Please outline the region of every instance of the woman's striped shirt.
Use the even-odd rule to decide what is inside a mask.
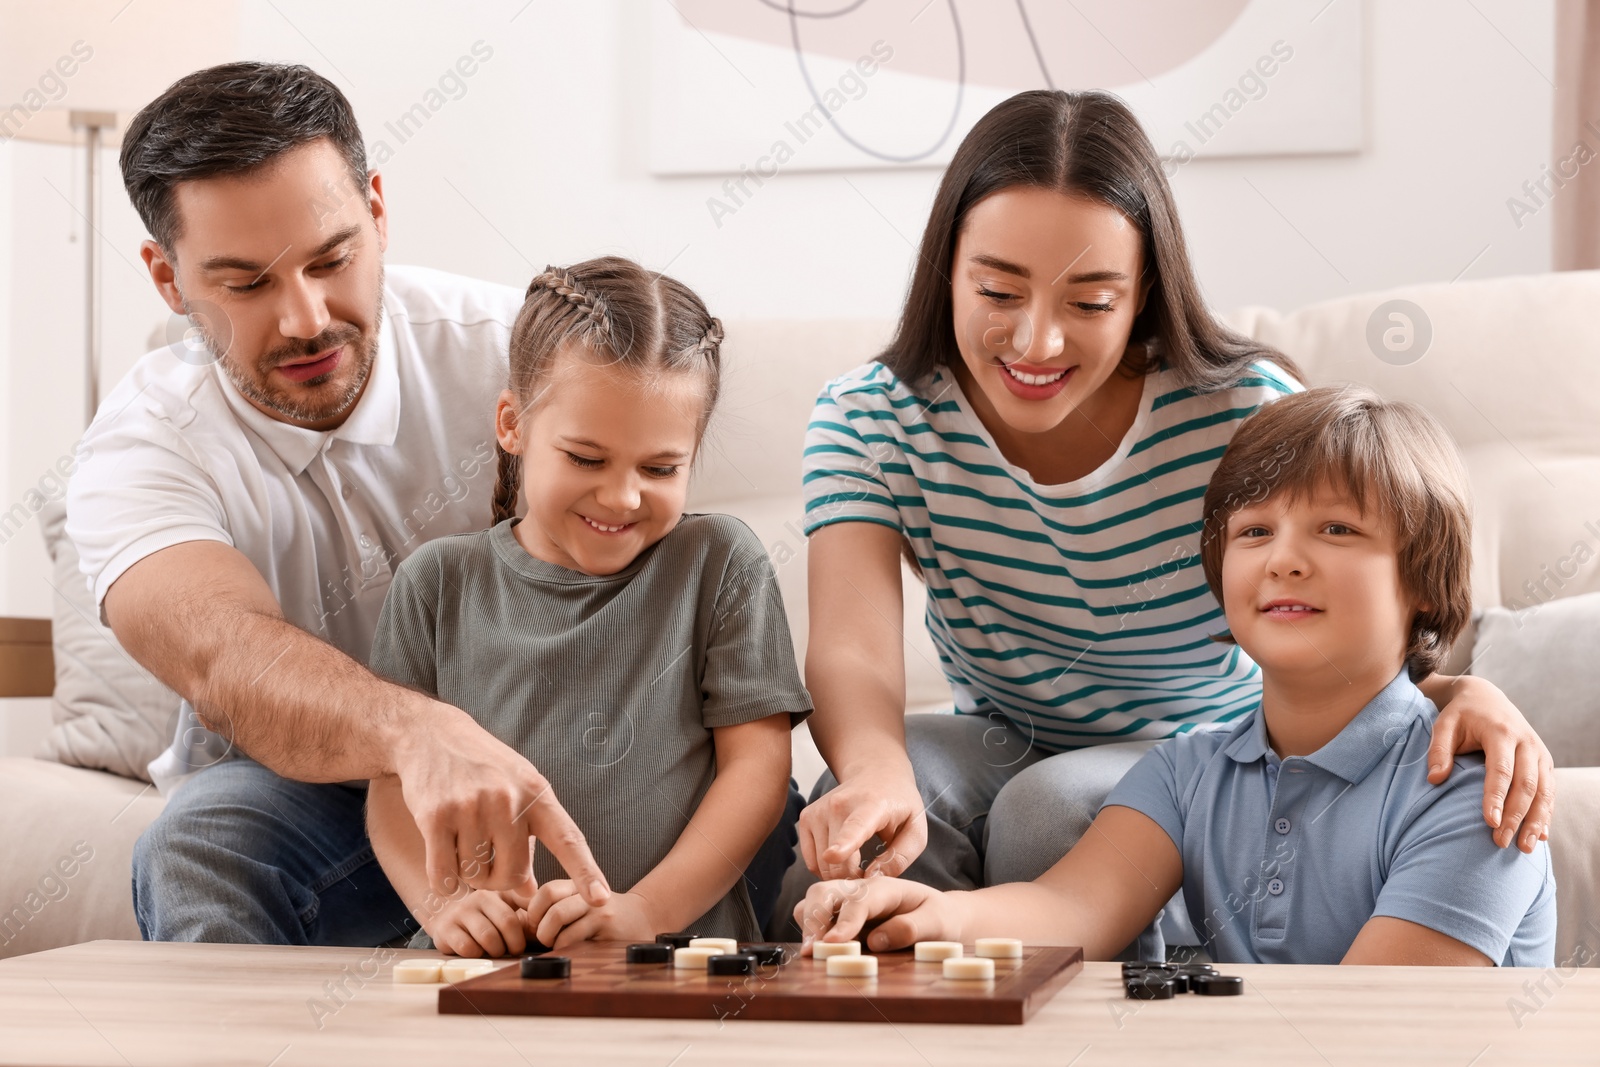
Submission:
[[[926,621],[961,714],[1003,714],[1041,747],[1053,751],[1112,741],[1163,738],[1242,715],[1260,701],[1259,669],[1240,649],[1208,639],[1226,628],[1221,608],[1204,579],[1199,556],[1202,504],[1207,482],[1239,423],[1258,407],[1304,386],[1272,363],[1258,362],[1230,389],[1202,395],[1184,387],[1167,367],[1146,376],[1138,415],[1113,456],[1096,471],[1074,482],[1044,486],[1004,458],[950,372],[941,367],[920,387],[906,384],[880,363],[867,364],[826,384],[817,401],[804,446],[805,532],[848,520],[880,523],[904,534],[921,567],[929,592]]]

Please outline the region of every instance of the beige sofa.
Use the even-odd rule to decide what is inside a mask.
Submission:
[[[1572,654],[1546,670],[1540,658],[1571,634],[1589,651],[1600,634],[1600,565],[1590,561],[1600,553],[1600,332],[1591,319],[1600,298],[1600,271],[1418,287],[1338,300],[1287,314],[1249,308],[1230,317],[1238,327],[1293,354],[1314,384],[1351,379],[1429,407],[1453,433],[1469,466],[1476,496],[1474,594],[1495,647],[1479,647],[1472,632],[1459,643],[1451,666],[1460,670],[1494,660],[1517,679],[1506,687],[1548,739],[1558,761],[1559,812],[1550,836],[1560,892],[1558,961],[1593,962],[1600,953],[1600,778],[1600,700],[1593,655]],[[728,331],[726,396],[696,477],[693,507],[735,513],[751,525],[772,554],[788,608],[798,658],[803,662],[807,631],[799,460],[805,426],[820,382],[872,358],[890,333],[888,321],[822,321],[732,323]],[[100,937],[134,938],[127,867],[134,838],[160,809],[161,800],[139,781],[42,760],[0,759],[0,808],[10,815],[0,833],[0,908],[10,908],[15,931],[0,911],[0,957]],[[948,692],[921,620],[921,587],[906,576],[907,707],[918,712],[948,706]],[[796,775],[808,786],[823,765],[803,728],[795,736]],[[93,850],[69,879],[58,874],[77,841]],[[17,925],[15,903],[30,900],[40,906]]]

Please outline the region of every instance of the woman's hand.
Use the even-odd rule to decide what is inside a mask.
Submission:
[[[613,893],[606,903],[597,907],[589,904],[577,891],[575,884],[570,879],[547,882],[535,893],[526,910],[525,929],[541,944],[557,949],[590,939],[640,941],[652,940],[661,928],[646,900],[635,893]]]
[[[907,760],[902,767],[855,774],[802,810],[797,828],[803,858],[808,868],[822,879],[856,879],[868,875],[899,876],[927,847],[927,826],[924,805]],[[887,846],[864,871],[861,865],[861,849],[876,834]]]
[[[1516,839],[1521,852],[1530,853],[1539,840],[1546,840],[1554,806],[1554,765],[1549,751],[1522,714],[1496,686],[1481,677],[1461,676],[1452,679],[1434,676],[1426,687],[1445,697],[1444,704],[1432,693],[1425,693],[1441,707],[1429,752],[1429,781],[1436,785],[1447,780],[1455,753],[1479,751],[1485,753],[1486,773],[1483,806],[1485,820],[1494,831],[1494,840],[1502,848]]]
[[[958,894],[941,892],[917,882],[882,876],[863,879],[838,880],[813,884],[804,900],[795,907],[794,918],[803,931],[801,955],[810,955],[815,941],[838,942],[854,940],[867,923],[888,917],[867,938],[867,947],[873,951],[887,951],[906,947],[923,940],[962,940],[962,925],[955,903]]]

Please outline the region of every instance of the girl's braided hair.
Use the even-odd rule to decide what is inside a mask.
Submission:
[[[701,299],[684,284],[620,257],[600,257],[564,268],[548,267],[532,279],[510,336],[510,387],[522,416],[532,409],[545,389],[560,352],[569,346],[588,358],[642,372],[694,372],[703,375],[706,384],[705,403],[699,427],[703,434],[720,391],[720,346],[724,335],[721,321],[711,316]],[[497,444],[498,476],[493,499],[494,524],[517,515],[522,463]]]

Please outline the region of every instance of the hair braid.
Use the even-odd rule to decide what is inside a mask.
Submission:
[[[720,391],[723,321],[711,316],[703,301],[681,282],[622,257],[602,257],[565,267],[548,266],[528,283],[522,308],[513,322],[508,345],[508,389],[514,412],[497,411],[497,417],[519,425],[546,400],[561,360],[580,359],[595,367],[639,377],[652,388],[660,375],[695,375],[704,385],[696,445],[705,432]],[[497,455],[497,474],[493,489],[494,522],[498,524],[516,516],[539,485],[525,485],[523,457],[502,452]]]
[[[724,332],[723,325],[720,319],[714,317],[709,320],[708,326],[699,340],[690,352],[695,355],[715,354],[724,338]]]
[[[526,293],[526,297],[532,297],[540,288],[553,293],[584,313],[591,324],[602,333],[609,333],[610,322],[604,300],[584,287],[568,270],[548,265],[545,270],[531,281]]]
[[[494,487],[492,503],[494,526],[517,515],[521,488],[521,457],[512,455],[497,443],[497,479]]]

